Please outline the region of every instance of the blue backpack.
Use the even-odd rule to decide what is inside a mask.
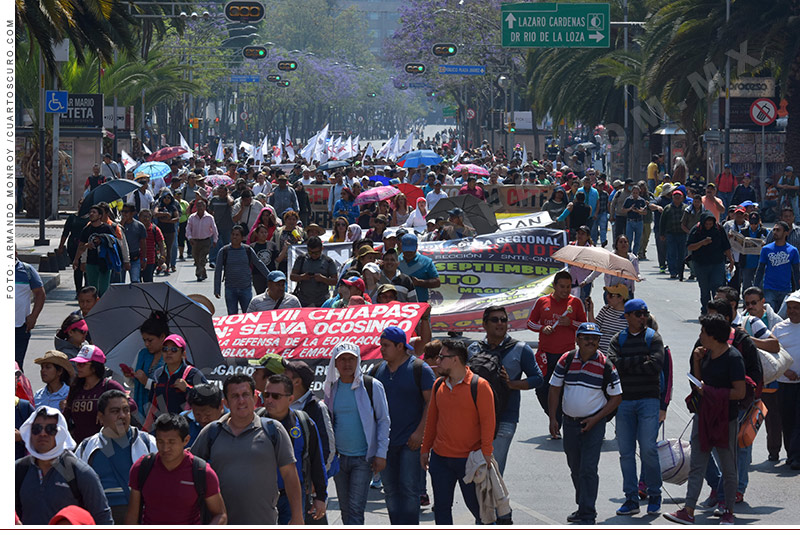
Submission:
[[[121,250],[118,239],[114,236],[108,235],[104,235],[109,239],[107,240],[101,237],[101,241],[97,251],[99,258],[105,259],[109,270],[116,272],[121,272],[123,263]]]

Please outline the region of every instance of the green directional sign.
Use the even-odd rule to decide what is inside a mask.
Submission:
[[[610,4],[596,3],[524,3],[522,4],[505,4],[501,6],[502,47],[519,48],[606,48],[610,46]]]
[[[443,117],[455,117],[458,111],[456,107],[448,106],[447,106],[443,108]]]

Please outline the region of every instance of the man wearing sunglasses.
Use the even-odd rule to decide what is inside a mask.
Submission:
[[[660,395],[660,378],[664,360],[664,343],[659,333],[647,326],[649,312],[646,302],[640,299],[631,299],[624,304],[624,316],[628,325],[625,329],[613,336],[609,344],[608,356],[618,371],[622,385],[622,398],[616,418],[616,428],[625,497],[625,502],[617,511],[617,516],[639,514],[638,482],[635,455],[638,440],[648,498],[647,514],[658,515],[661,507],[661,472],[656,444],[659,425]]]
[[[15,470],[16,492],[15,510],[23,524],[46,525],[57,512],[68,505],[77,505],[87,510],[98,525],[113,525],[111,512],[100,479],[91,467],[76,457],[72,452],[76,445],[69,433],[66,420],[59,410],[43,405],[20,426],[20,434],[30,455],[16,461]]]

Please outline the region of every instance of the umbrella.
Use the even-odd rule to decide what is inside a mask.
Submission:
[[[235,184],[234,180],[230,177],[226,175],[211,175],[206,177],[205,182],[206,184],[211,186],[216,187],[220,185],[229,186]]]
[[[344,160],[332,160],[321,165],[317,167],[317,171],[318,170],[326,171],[338,168],[347,167],[351,165],[348,161]]]
[[[466,169],[469,174],[473,174],[481,176],[489,176],[489,171],[483,167],[473,164],[460,164],[455,167],[454,171],[459,172]]]
[[[203,306],[185,295],[166,282],[151,283],[112,284],[87,316],[86,321],[92,335],[92,342],[103,350],[107,358],[106,366],[116,374],[120,374],[120,364],[133,365],[138,351],[144,347],[139,327],[155,311],[162,311],[166,314],[170,332],[181,336],[187,341],[187,361],[207,374],[223,361],[210,312]]]
[[[148,157],[148,161],[165,161],[170,160],[180,155],[188,152],[185,148],[177,146],[173,147],[167,147],[159,150],[152,154]]]
[[[110,203],[122,198],[139,188],[141,185],[134,181],[126,179],[118,179],[102,184],[93,190],[89,192],[82,202],[78,214],[79,216],[87,214],[92,206],[100,202],[105,202]]]
[[[428,149],[418,150],[408,152],[403,159],[398,162],[398,165],[405,168],[415,168],[424,165],[428,166],[437,164],[443,161],[443,158],[433,151]]]
[[[575,266],[636,281],[640,280],[638,275],[631,261],[603,248],[587,246],[566,245],[553,254],[552,258]]]
[[[426,219],[430,220],[440,216],[448,218],[448,212],[454,208],[460,208],[464,213],[463,215],[464,223],[476,229],[478,235],[490,234],[499,229],[495,215],[492,209],[486,202],[482,201],[471,195],[460,195],[455,197],[448,197],[437,202],[433,210],[429,211],[428,215]]]
[[[396,186],[399,191],[404,194],[408,202],[409,206],[416,208],[416,203],[419,198],[424,198],[424,194],[422,189],[417,186],[407,183],[402,183]]]
[[[367,190],[358,195],[354,203],[356,205],[361,205],[368,204],[391,198],[399,194],[399,190],[393,186],[379,186]]]
[[[170,166],[162,162],[146,162],[135,168],[134,172],[137,173],[141,172],[149,175],[150,177],[151,181],[163,178],[172,171],[171,170]]]
[[[582,148],[585,150],[589,150],[593,149],[597,147],[595,143],[589,142],[585,142],[577,145],[577,146]]]
[[[369,180],[372,181],[388,186],[389,184],[390,178],[385,176],[379,175],[369,176]]]

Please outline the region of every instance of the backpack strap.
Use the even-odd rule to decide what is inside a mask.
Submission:
[[[22,484],[29,470],[32,466],[34,461],[32,456],[28,456],[23,458],[21,462],[15,463],[15,483],[16,487],[15,498],[15,510],[21,518],[23,509],[20,493]]]
[[[308,414],[301,410],[294,410],[298,425],[302,428],[303,438],[302,463],[303,483],[304,491],[307,496],[310,495],[311,487],[311,473],[310,450],[312,438],[316,438],[316,435],[312,436],[310,423]],[[318,438],[315,442],[319,442]]]
[[[478,380],[479,376],[475,373],[473,373],[470,383],[470,389],[472,398],[475,405],[476,409],[478,408],[477,402],[478,394]]]
[[[362,377],[363,383],[369,399],[369,400],[374,412],[373,395],[373,376],[365,374]]]
[[[653,328],[647,327],[645,331],[645,342],[649,350],[656,332]],[[624,345],[627,339],[629,333],[627,327],[619,332],[618,341],[621,348]]]
[[[277,448],[278,442],[278,432],[273,419],[265,417],[260,417],[262,428],[269,438],[272,444],[273,444],[273,448]]]
[[[77,457],[70,451],[69,451],[59,459],[63,464],[63,472],[60,472],[65,479],[75,499],[80,507],[85,508],[83,498],[77,482],[77,477],[75,468],[77,464]],[[54,468],[58,469],[57,463]]]
[[[193,455],[192,468],[192,473],[194,485],[198,498],[198,506],[201,512],[201,516],[205,511],[206,477],[206,469],[207,465],[206,461],[199,457]]]
[[[155,463],[156,453],[150,453],[144,456],[143,455],[140,465],[137,478],[137,483],[140,490],[141,491]]]
[[[422,377],[424,364],[422,359],[417,358],[415,356],[412,362],[412,370],[415,383],[417,388],[422,398]]]

